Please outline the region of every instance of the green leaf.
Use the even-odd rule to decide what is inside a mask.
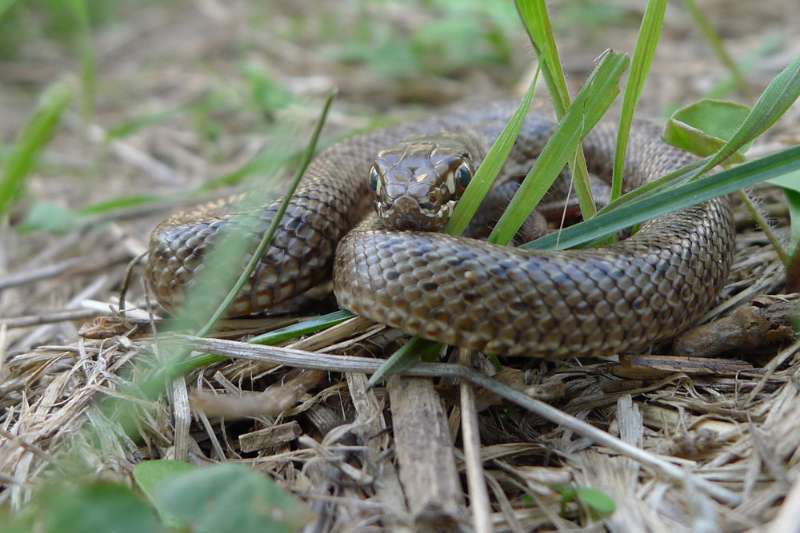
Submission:
[[[354,314],[345,310],[339,310],[334,312],[294,324],[260,335],[251,338],[247,341],[253,344],[274,345],[306,335],[315,333],[322,331],[347,320],[354,317]]]
[[[17,229],[23,233],[40,230],[48,231],[54,233],[65,233],[77,227],[81,218],[80,214],[71,209],[52,202],[36,202],[31,207],[24,219],[19,225]]]
[[[648,74],[660,36],[666,4],[666,0],[650,0],[644,13],[639,31],[632,61],[631,68],[624,92],[617,135],[612,178],[611,201],[621,196],[624,171],[624,164],[630,129],[635,109],[647,78]]]
[[[70,84],[62,81],[49,86],[43,93],[36,111],[19,135],[13,149],[6,162],[5,167],[0,175],[0,215],[6,213],[16,199],[21,190],[25,180],[35,165],[37,157],[49,141],[58,125],[62,114],[72,98],[72,88]]]
[[[619,93],[619,81],[628,64],[628,58],[623,54],[607,53],[596,67],[572,103],[555,131],[546,144],[509,205],[489,237],[490,242],[504,244],[508,243],[543,197],[567,163],[576,152],[582,140],[600,119]]]
[[[119,210],[158,202],[164,198],[155,195],[143,194],[134,195],[123,196],[95,203],[78,209],[78,213],[85,216],[90,215],[97,215],[109,213]]]
[[[152,510],[128,488],[122,485],[101,481],[78,486],[63,484],[45,489],[39,496],[34,504],[36,508],[35,517],[37,524],[34,531],[42,531],[46,533],[83,533],[91,531],[104,531],[118,533],[160,532],[164,530],[157,520]]]
[[[605,493],[597,489],[589,487],[577,487],[575,491],[577,499],[587,508],[592,512],[594,518],[599,519],[612,515],[617,508],[613,499]]]
[[[170,480],[175,479],[189,472],[196,471],[199,467],[182,461],[174,460],[153,460],[139,463],[133,468],[133,476],[139,488],[153,505],[158,508],[156,493],[157,488]],[[178,528],[181,524],[180,518],[167,512],[163,512],[159,509],[162,521],[171,528]]]
[[[792,173],[783,176],[770,179],[768,182],[773,185],[798,192],[800,192],[800,173]]]
[[[51,202],[37,202],[32,205],[24,219],[17,228],[22,233],[40,230],[58,234],[62,234],[91,223],[99,215],[111,213],[117,211],[150,203],[155,203],[161,200],[158,196],[150,195],[133,195],[116,198],[86,206],[76,210]]]
[[[273,532],[295,532],[314,517],[304,505],[265,476],[237,464],[219,464],[167,477],[155,487],[153,498],[156,506],[163,516],[175,516],[184,527],[198,533],[215,533],[221,531],[234,531],[238,533]]]
[[[199,467],[183,461],[162,459],[164,460],[153,460],[140,462],[133,467],[133,476],[138,486],[147,497],[152,501],[155,489],[161,484],[168,480],[198,469]]]
[[[566,504],[577,501],[588,511],[593,519],[601,519],[610,516],[615,512],[616,508],[614,500],[604,492],[594,488],[588,487],[554,484],[549,487],[561,495],[561,501],[562,513]]]
[[[672,145],[699,156],[703,157],[711,155],[721,149],[734,135],[744,122],[750,112],[750,107],[734,102],[712,99],[704,99],[681,108],[674,112],[667,122],[664,135],[665,140]],[[744,162],[743,152],[748,149],[753,139],[744,144],[728,160],[732,162]]]
[[[558,232],[554,232],[523,246],[528,249],[565,249],[581,245],[667,213],[679,210],[772,178],[782,176],[800,169],[800,147],[794,147],[694,181],[686,183],[674,188],[656,193],[623,205],[611,211],[603,213],[592,219],[575,225]]]

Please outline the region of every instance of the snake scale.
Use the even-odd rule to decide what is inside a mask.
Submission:
[[[480,240],[413,229],[415,213],[423,230],[441,227],[459,193],[515,109],[514,102],[494,102],[347,139],[324,150],[314,158],[281,223],[271,245],[228,313],[235,316],[259,313],[294,297],[333,276],[335,295],[341,307],[411,334],[457,346],[499,354],[553,358],[641,351],[684,330],[714,303],[727,277],[733,257],[736,233],[727,200],[717,199],[647,222],[634,236],[604,248],[560,251],[535,251],[495,245]],[[178,212],[160,224],[151,234],[147,275],[159,302],[168,309],[175,307],[192,287],[197,271],[203,268],[203,252],[230,220],[234,210],[227,201]],[[636,121],[630,135],[625,166],[625,189],[630,190],[690,162],[692,157],[664,143],[653,123]],[[528,115],[498,183],[525,174],[553,130],[553,123],[534,113]],[[610,175],[616,133],[612,126],[601,124],[584,139],[584,149],[590,171],[605,179]],[[263,228],[275,217],[277,202],[258,210]],[[376,189],[381,203],[376,215],[366,216],[374,209]]]

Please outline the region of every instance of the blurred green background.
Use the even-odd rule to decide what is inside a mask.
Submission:
[[[87,208],[94,212],[124,208],[171,194],[231,185],[246,175],[265,169],[256,156],[290,125],[310,124],[318,111],[322,96],[333,87],[340,92],[323,137],[323,145],[343,134],[419,116],[446,104],[521,94],[534,70],[535,57],[511,1],[453,0],[414,0],[400,3],[381,0],[316,1],[306,0],[215,0],[158,2],[150,0],[0,0],[0,165],[23,127],[30,119],[45,88],[67,78],[78,89],[63,122],[29,179],[15,214],[18,220],[35,215],[31,227],[59,228],[75,221],[74,209]],[[708,95],[741,98],[730,76],[698,31],[683,2],[669,3],[662,38],[637,113],[663,117],[679,106]],[[756,92],[799,51],[790,31],[800,26],[799,15],[788,0],[769,0],[759,3],[706,0],[699,3]],[[579,88],[604,49],[631,53],[646,1],[569,0],[548,3],[570,90]],[[547,107],[547,95],[542,83],[533,107]],[[289,161],[298,151],[287,148],[282,155]]]

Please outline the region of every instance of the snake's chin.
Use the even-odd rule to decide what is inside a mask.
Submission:
[[[418,231],[439,232],[443,230],[452,215],[455,204],[455,200],[450,200],[435,209],[427,209],[417,205],[414,210],[404,209],[400,210],[393,207],[386,207],[379,202],[376,206],[376,211],[384,226],[388,228],[405,231]]]

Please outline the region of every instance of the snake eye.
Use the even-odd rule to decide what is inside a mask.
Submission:
[[[472,177],[472,172],[467,163],[463,163],[455,170],[455,178],[457,182],[461,187],[466,188],[470,182]]]
[[[371,189],[377,193],[379,192],[380,182],[380,177],[379,172],[374,165],[370,168],[369,179],[369,185]]]

